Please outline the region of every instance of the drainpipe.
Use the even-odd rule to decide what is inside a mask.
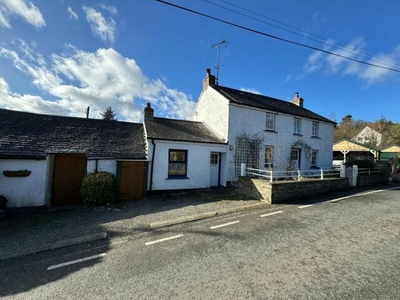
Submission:
[[[154,139],[152,139],[153,150],[152,154],[152,158],[150,174],[150,189],[148,190],[152,191],[153,179],[154,160],[155,155],[156,145],[154,141]]]

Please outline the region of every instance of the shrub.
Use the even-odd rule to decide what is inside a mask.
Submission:
[[[100,204],[111,203],[115,201],[116,187],[115,176],[108,172],[101,172],[97,173],[90,173],[85,176],[80,190],[80,193],[85,204]]]

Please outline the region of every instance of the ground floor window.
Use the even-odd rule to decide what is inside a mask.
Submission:
[[[169,157],[168,176],[169,178],[180,177],[186,177],[187,175],[187,157],[188,151],[186,150],[175,150],[171,149],[170,151],[169,149]]]
[[[312,150],[311,157],[311,166],[317,166],[317,161],[318,151],[316,150]]]

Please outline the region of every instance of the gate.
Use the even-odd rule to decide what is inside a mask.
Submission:
[[[139,200],[143,198],[144,178],[145,162],[139,161],[119,161],[118,164],[118,168],[117,172],[119,176],[117,175],[119,182],[119,200],[123,201],[130,200]]]
[[[83,203],[79,192],[83,179],[86,174],[87,164],[86,156],[84,155],[59,154],[54,157],[53,179],[52,194],[51,206],[60,206],[79,205]]]

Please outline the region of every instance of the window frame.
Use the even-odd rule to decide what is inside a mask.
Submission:
[[[180,149],[169,149],[168,154],[168,178],[187,178],[187,174],[188,156],[188,150]],[[185,168],[184,169],[184,174],[171,174],[171,165],[173,165],[174,164],[184,164]],[[175,160],[177,161],[171,160],[171,152],[185,153],[184,154],[184,160]]]
[[[219,161],[219,153],[211,152],[210,155],[210,165],[218,165]]]
[[[313,121],[312,124],[312,137],[319,137],[319,122]]]
[[[265,126],[267,131],[275,131],[276,125],[276,114],[267,112],[266,115]],[[271,123],[272,120],[272,128],[268,127],[268,124]],[[271,118],[268,117],[270,116]]]
[[[318,164],[318,150],[313,149],[311,153],[311,157],[310,164],[311,167],[316,167]]]
[[[295,148],[292,148],[291,151],[290,156],[290,160],[293,161],[299,161],[299,157],[300,153],[299,149]],[[296,153],[295,157],[296,156],[294,159],[294,155],[292,154]]]
[[[301,135],[301,118],[296,118],[296,116],[293,120],[293,134],[297,135]]]

